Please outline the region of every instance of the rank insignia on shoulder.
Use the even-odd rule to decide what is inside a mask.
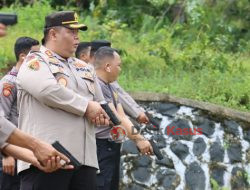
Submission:
[[[36,56],[34,55],[28,55],[25,60],[27,62],[28,62],[36,58]]]
[[[60,62],[55,58],[49,58],[49,62],[55,64],[59,64]]]
[[[59,77],[57,81],[59,82],[57,83],[65,87],[67,86],[67,79],[63,77],[60,77],[60,79]]]
[[[53,57],[53,55],[51,51],[50,50],[46,50],[45,53],[47,56],[52,57]]]
[[[12,93],[12,89],[14,86],[13,85],[8,83],[4,83],[3,86],[3,91],[2,92],[5,97],[7,97]]]
[[[34,59],[28,62],[28,67],[32,70],[36,71],[39,70],[40,66],[40,64],[38,60],[36,59]]]
[[[86,66],[86,65],[83,64],[79,62],[74,63],[72,64],[77,68],[82,68]]]

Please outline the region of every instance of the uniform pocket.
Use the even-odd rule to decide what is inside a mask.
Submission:
[[[91,81],[87,79],[84,79],[84,81],[90,93],[94,96],[95,96],[95,88],[94,81]]]
[[[69,78],[69,76],[61,65],[50,64],[49,66],[51,71],[58,83],[59,84],[65,87],[67,87]]]

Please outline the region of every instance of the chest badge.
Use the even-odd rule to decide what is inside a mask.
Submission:
[[[47,50],[46,49],[45,53],[47,56],[52,57],[53,57],[53,55],[51,51]]]
[[[59,82],[57,83],[65,87],[67,86],[67,79],[63,77],[59,77],[57,81]]]
[[[35,71],[39,70],[40,66],[40,64],[37,59],[34,59],[28,62],[28,68],[30,68],[30,69]]]
[[[4,83],[3,86],[3,91],[2,92],[5,97],[7,97],[12,93],[12,89],[14,86],[13,85],[8,83]]]

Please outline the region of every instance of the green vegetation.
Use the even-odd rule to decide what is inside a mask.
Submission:
[[[7,1],[10,7],[3,6],[0,12],[16,12],[19,17],[19,24],[9,29],[8,37],[0,39],[0,67],[5,67],[7,62],[14,62],[13,45],[17,37],[25,35],[41,40],[45,14],[46,15],[56,9],[61,10],[69,9],[79,11],[81,20],[89,26],[89,31],[80,33],[81,41],[87,41],[95,39],[106,39],[112,41],[112,46],[121,50],[123,61],[123,72],[119,79],[120,83],[126,90],[135,91],[165,92],[177,96],[210,102],[245,111],[250,111],[250,5],[249,0],[234,0],[230,1],[224,0],[138,0],[131,1],[127,0],[91,0],[83,2],[72,0],[66,2],[54,0],[46,1],[40,1],[31,5],[27,1]]]
[[[212,187],[212,190],[230,190],[228,188],[224,187],[220,187],[216,180],[212,178],[210,178],[210,183]]]

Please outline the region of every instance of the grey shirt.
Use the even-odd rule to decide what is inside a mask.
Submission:
[[[57,54],[42,46],[39,52],[30,53],[20,68],[17,78],[18,98],[17,103],[19,111],[19,118],[18,123],[21,130],[48,143],[52,143],[57,140],[74,156],[84,165],[92,167],[98,168],[96,149],[95,126],[84,116],[88,105],[88,101],[104,101],[102,93],[96,77],[95,71],[93,67],[75,58],[64,59]],[[22,161],[18,161],[18,172],[29,168],[29,164]]]
[[[126,113],[127,114],[131,117],[135,119],[138,117],[141,112],[145,112],[145,111],[142,107],[138,105],[132,97],[119,85],[117,81],[111,83],[114,88],[115,88],[118,93],[119,99],[121,104],[123,108]]]
[[[104,98],[107,103],[113,103],[113,104],[116,108],[117,106],[120,102],[119,103],[118,93],[115,87],[111,84],[106,83],[102,80],[99,78],[98,77],[98,81],[100,85]],[[97,126],[96,129],[96,138],[101,139],[108,139],[110,137],[109,133],[111,128],[110,126]]]

